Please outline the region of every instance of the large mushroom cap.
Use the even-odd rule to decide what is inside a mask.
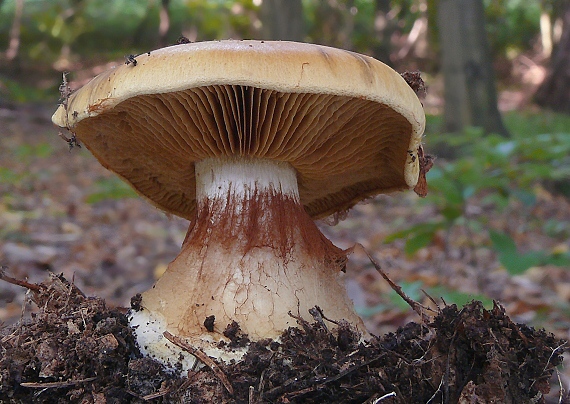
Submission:
[[[411,188],[417,184],[419,171],[417,151],[425,125],[423,109],[416,95],[398,73],[375,59],[351,52],[317,45],[290,42],[244,41],[228,40],[177,45],[138,55],[135,64],[122,65],[102,73],[72,95],[53,115],[53,122],[74,132],[104,166],[118,174],[161,210],[186,218],[192,218],[196,205],[194,163],[206,158],[237,155],[288,162],[296,169],[301,202],[311,217],[319,218],[350,208],[360,200],[373,195]]]

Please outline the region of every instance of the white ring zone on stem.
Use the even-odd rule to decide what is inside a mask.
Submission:
[[[276,194],[281,194],[292,197],[298,202],[299,198],[296,171],[289,163],[284,162],[250,158],[227,158],[209,158],[195,163],[196,187],[196,197],[199,202],[207,199],[226,198],[229,193],[237,197],[241,196],[245,199],[249,199],[256,192],[272,191]]]

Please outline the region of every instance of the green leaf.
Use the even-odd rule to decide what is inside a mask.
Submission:
[[[463,192],[460,185],[450,178],[448,178],[452,176],[444,176],[446,177],[432,179],[428,178],[428,182],[430,189],[433,193],[438,194],[445,200],[446,204],[461,205],[464,203]]]
[[[566,267],[570,270],[570,253],[567,253],[563,254],[555,254],[551,255],[545,259],[545,264],[547,264],[562,267]]]
[[[506,255],[500,255],[500,261],[511,275],[515,275],[523,273],[528,269],[535,266],[538,266],[545,262],[546,256],[545,252],[539,251],[535,251],[524,254]]]
[[[444,228],[446,227],[444,222],[440,221],[432,221],[430,222],[420,223],[403,230],[395,232],[387,236],[384,240],[385,243],[389,243],[399,239],[405,238],[411,235],[433,231]]]
[[[390,243],[394,241],[408,237],[408,235],[412,234],[417,231],[416,228],[421,226],[419,225],[415,225],[403,230],[395,232],[389,235],[384,239],[384,243]]]
[[[535,266],[543,265],[549,262],[550,258],[544,251],[533,251],[526,253],[520,253],[517,251],[517,247],[513,239],[506,234],[494,231],[490,231],[490,236],[494,250],[498,253],[499,261],[511,275],[517,275],[523,273],[528,269]],[[556,260],[551,261],[556,263]]]
[[[533,192],[522,189],[516,189],[510,192],[523,203],[523,205],[527,207],[531,207],[535,206],[537,202],[537,198],[535,194]]]
[[[463,215],[463,211],[462,206],[453,205],[449,205],[442,208],[441,211],[442,214],[448,222],[452,222],[459,218]]]
[[[16,184],[21,180],[22,176],[22,175],[16,173],[12,170],[8,168],[2,167],[0,167],[0,183],[12,185]]]
[[[360,317],[363,318],[370,318],[376,314],[388,311],[391,308],[387,305],[382,303],[371,307],[355,307],[355,310]]]
[[[490,308],[492,307],[493,303],[492,299],[484,295],[478,294],[472,294],[463,292],[456,290],[450,289],[446,287],[442,286],[438,286],[426,289],[426,293],[437,301],[437,300],[442,298],[447,304],[456,304],[460,307],[474,300],[481,301],[485,307]]]
[[[407,239],[404,249],[404,251],[408,256],[412,255],[422,248],[430,244],[433,239],[435,234],[435,229],[430,231],[422,232],[415,235]]]
[[[490,238],[494,248],[500,255],[505,254],[517,254],[517,247],[514,241],[509,235],[492,230],[490,232]]]

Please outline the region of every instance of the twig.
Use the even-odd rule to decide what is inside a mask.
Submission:
[[[443,393],[441,389],[444,381],[445,380],[445,376],[442,376],[440,383],[437,389],[434,393],[426,403],[427,404],[431,403],[436,397],[439,392]]]
[[[306,388],[292,392],[286,393],[287,397],[295,398],[306,394],[319,389],[320,388],[329,383],[336,381],[361,368],[367,366],[385,356],[385,353],[381,353],[381,354],[371,359],[362,362],[346,369],[340,372],[336,375],[328,378],[319,378],[308,382],[312,385]],[[271,390],[266,394],[270,394],[272,390],[278,389],[276,388]],[[293,380],[297,381],[298,377],[294,377]]]
[[[338,326],[340,323],[339,322],[332,319],[326,317],[323,311],[319,306],[315,306],[315,308],[319,313],[320,315],[323,319],[328,321]],[[309,311],[310,313],[310,310]]]
[[[89,382],[97,379],[97,377],[92,377],[84,379],[78,380],[73,380],[58,382],[48,382],[44,383],[28,382],[20,383],[20,386],[32,388],[60,388],[72,386],[83,383]]]
[[[127,388],[126,390],[125,388],[126,393],[127,393],[139,399],[143,399],[142,396],[132,391]]]
[[[395,392],[391,392],[391,393],[386,394],[376,399],[371,403],[373,404],[377,404],[387,398],[394,397],[396,397],[396,393]]]
[[[187,379],[180,385],[176,388],[175,394],[178,392],[182,391],[182,392],[188,389],[194,381],[194,376],[195,378],[196,372],[192,368],[196,367],[198,361],[195,361],[192,367],[187,373]]]
[[[72,132],[72,134],[70,138],[69,138],[62,133],[64,132],[59,131],[58,134],[63,140],[65,140],[68,145],[69,149],[69,153],[75,147],[81,148],[81,144],[78,141],[76,137],[75,133]]]
[[[4,266],[3,265],[0,269],[0,279],[5,281],[6,282],[29,289],[36,292],[40,292],[42,290],[42,286],[40,285],[31,283],[11,277],[5,274],[5,270],[8,268]]]
[[[309,312],[312,316],[315,321],[323,327],[326,332],[329,332],[328,328],[323,320],[326,319],[326,318],[323,313],[321,308],[318,306],[313,306],[315,307],[308,309]],[[334,322],[334,323],[338,325],[338,322]]]
[[[554,356],[555,352],[562,348],[563,348],[567,345],[567,341],[565,341],[560,344],[560,345],[553,349],[542,372],[542,377],[545,374],[552,358]],[[530,386],[532,388],[536,381],[540,379],[540,377],[537,379],[533,380],[533,381]]]
[[[261,397],[263,391],[265,387],[265,376],[269,368],[270,367],[266,367],[261,373],[257,389],[257,391]],[[271,356],[269,363],[272,364],[275,356],[275,351]]]
[[[560,373],[558,369],[556,369],[556,373],[559,385],[559,398],[558,403],[561,404],[564,397],[565,390],[561,380]]]
[[[125,389],[126,392],[134,397],[135,397],[141,400],[148,401],[152,400],[156,398],[161,397],[169,393],[170,393],[171,389],[167,388],[168,389],[164,389],[160,388],[162,389],[156,392],[143,396],[142,396],[128,389]]]
[[[421,291],[435,306],[440,312],[441,310],[438,304],[433,297],[432,297],[423,289],[421,289]]]
[[[22,303],[21,313],[20,320],[18,326],[18,334],[16,342],[16,345],[19,346],[20,344],[20,339],[22,335],[23,329],[23,327],[22,327],[27,304],[30,300],[29,296],[30,292],[29,288],[25,293],[24,299]]]
[[[183,349],[193,355],[201,361],[212,370],[217,377],[218,377],[229,393],[230,395],[234,394],[233,388],[226,376],[216,363],[202,351],[192,346],[180,338],[174,335],[167,331],[166,330],[163,334],[169,341]]]
[[[296,383],[308,376],[312,372],[304,371],[299,374],[295,375],[281,383],[281,384],[277,386],[272,388],[265,392],[261,392],[261,398],[270,397],[274,397],[284,392],[289,385]]]
[[[162,389],[154,393],[149,394],[141,397],[143,400],[148,401],[149,401],[156,398],[161,397],[169,393],[170,391],[170,389],[168,388],[166,389]]]
[[[312,330],[310,323],[302,318],[300,315],[295,315],[290,311],[289,310],[288,315],[297,321],[303,328],[306,333],[309,334],[313,331]],[[311,310],[309,310],[310,315],[311,314]],[[324,328],[328,331],[328,329]]]
[[[392,281],[387,275],[381,268],[380,266],[368,252],[361,244],[357,243],[354,247],[350,248],[349,251],[350,253],[357,246],[361,248],[367,256],[375,268],[379,273],[389,284],[394,291],[421,317],[424,322],[429,323],[431,319],[428,315],[425,314],[424,310],[434,312],[435,314],[435,311],[415,301],[405,294],[401,287]]]

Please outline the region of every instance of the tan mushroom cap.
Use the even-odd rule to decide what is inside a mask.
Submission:
[[[60,106],[51,119],[56,125],[69,128],[105,167],[118,174],[161,210],[191,219],[196,206],[194,163],[206,158],[235,155],[289,162],[297,171],[300,199],[312,218],[320,218],[349,208],[361,200],[377,194],[412,188],[417,184],[419,171],[417,152],[425,126],[425,118],[421,103],[413,91],[398,73],[375,59],[351,52],[312,44],[285,42],[227,40],[176,45],[136,56],[137,64],[122,65],[102,73],[69,97],[66,108]]]

